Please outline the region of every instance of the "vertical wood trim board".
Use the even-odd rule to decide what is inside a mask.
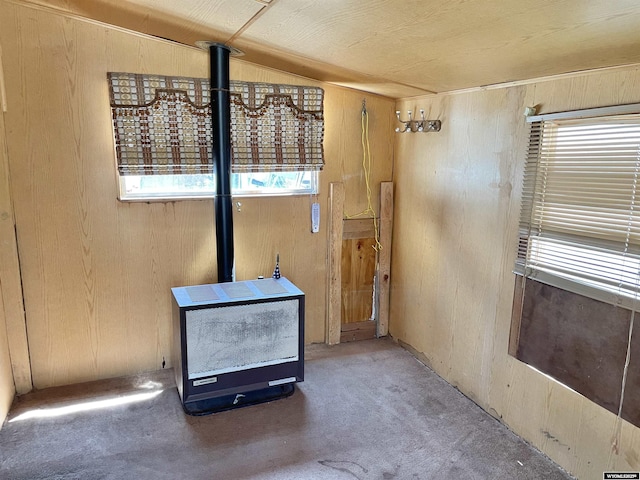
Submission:
[[[14,384],[17,394],[29,392],[32,388],[32,381],[30,360],[27,340],[27,336],[18,252],[14,217],[9,184],[9,173],[4,121],[4,115],[0,113],[0,278],[2,301],[6,323],[6,329]]]
[[[0,429],[8,413],[16,393],[15,383],[13,377],[13,368],[11,363],[11,359],[7,328],[7,313],[5,307],[3,287],[3,265],[5,265],[2,252],[6,243],[11,243],[11,237],[6,238],[7,220],[9,216],[6,210],[8,197],[7,180],[6,158],[4,142],[5,138],[4,127],[4,116],[0,111]]]
[[[2,112],[7,112],[7,106],[6,89],[5,85],[3,65],[2,58],[2,49],[0,44],[0,108]]]
[[[515,283],[510,330],[509,340],[508,353],[515,358],[517,357],[518,344],[520,333],[523,301],[525,278],[519,275],[515,275]]]
[[[332,345],[340,343],[341,325],[341,267],[343,224],[343,216],[345,196],[345,191],[344,184],[339,182],[330,183],[329,198],[329,237],[328,260],[329,264],[328,277],[327,326],[326,343]]]
[[[1,429],[15,397],[15,387],[13,379],[10,355],[6,329],[6,318],[4,310],[4,306],[2,296],[2,286],[0,283],[0,429]]]
[[[393,182],[381,182],[380,187],[380,227],[379,241],[381,245],[381,249],[378,254],[379,259],[377,276],[378,282],[378,299],[379,303],[378,314],[378,329],[377,333],[378,337],[385,336],[388,334],[390,303],[390,277],[391,251],[393,220]]]

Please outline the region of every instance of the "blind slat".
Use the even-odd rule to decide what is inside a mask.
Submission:
[[[569,290],[589,293],[594,298],[616,298],[618,302],[627,302],[629,298],[640,296],[640,196],[640,162],[640,112],[619,115],[610,112],[606,116],[582,118],[551,118],[532,122],[523,182],[523,196],[515,272],[534,278],[544,278],[545,282],[563,288],[572,284]]]

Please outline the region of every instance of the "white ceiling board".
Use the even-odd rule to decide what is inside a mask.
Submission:
[[[123,2],[147,9],[150,14],[170,16],[177,20],[182,20],[208,27],[220,32],[226,32],[230,37],[237,31],[251,18],[263,8],[265,4],[252,0],[111,0],[111,2]]]
[[[572,1],[540,0],[535,2],[518,0],[452,0],[446,1],[422,0],[326,0],[322,2],[311,0],[279,0],[263,17],[244,33],[244,37],[256,41],[261,38],[266,47],[289,51],[329,64],[337,64],[365,74],[432,91],[446,91],[603,66],[640,62],[640,2],[607,0]]]
[[[57,9],[190,45],[198,40],[227,41],[233,38],[232,45],[246,52],[246,60],[263,66],[396,98],[456,90],[605,67],[640,63],[640,0],[413,0],[10,0],[14,2],[45,4]]]

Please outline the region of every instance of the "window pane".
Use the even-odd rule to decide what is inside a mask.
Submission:
[[[232,190],[234,194],[260,194],[264,195],[269,194],[302,193],[316,193],[317,172],[305,171],[307,172],[266,172],[252,173],[232,174]]]
[[[151,200],[189,198],[213,198],[215,191],[215,174],[194,174],[190,175],[170,175],[120,176],[120,200]],[[234,173],[231,177],[232,195],[237,196],[249,196],[311,194],[317,193],[318,177],[318,171],[305,171],[301,172],[271,172],[249,173]]]

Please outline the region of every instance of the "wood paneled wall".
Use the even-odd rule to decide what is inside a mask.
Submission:
[[[541,113],[635,102],[640,102],[640,71],[637,67],[496,89],[482,89],[472,92],[407,99],[397,103],[400,110],[425,108],[428,118],[442,119],[441,133],[397,135],[394,178],[396,185],[393,245],[390,333],[420,355],[435,371],[578,478],[600,478],[605,470],[640,471],[640,429],[622,421],[617,454],[612,446],[616,425],[616,416],[507,354],[514,284],[513,266],[515,257],[522,179],[528,131],[523,115],[524,106],[538,105]]]
[[[5,262],[0,262],[0,428],[8,412],[16,392],[11,364],[11,359],[7,334],[7,316],[4,299],[6,294],[4,284],[6,270],[3,266]],[[3,259],[2,253],[7,249],[7,244],[11,250],[15,245],[15,236],[8,191],[9,185],[7,171],[4,119],[2,111],[2,103],[0,100],[0,259]],[[0,97],[2,89],[2,57],[0,53]]]
[[[4,54],[8,109],[5,113],[9,162],[34,387],[41,388],[158,369],[164,359],[171,365],[171,287],[216,281],[213,200],[154,203],[123,203],[118,201],[106,71],[118,71],[206,77],[208,73],[208,52],[63,15],[43,8],[0,0],[0,40]],[[326,166],[320,177],[321,230],[317,235],[310,232],[310,197],[245,198],[234,212],[236,267],[238,280],[272,274],[276,253],[280,253],[280,270],[306,293],[306,343],[324,342],[326,307],[327,197],[329,181],[345,182],[348,192],[345,208],[352,212],[366,208],[365,182],[361,172],[362,150],[360,132],[362,99],[366,98],[370,119],[370,135],[374,154],[372,186],[376,192],[380,181],[392,179],[393,100],[320,83],[232,59],[231,79],[320,85],[325,88],[325,142]]]
[[[15,393],[15,389],[11,367],[9,348],[6,331],[6,319],[4,311],[4,304],[2,299],[1,284],[0,287],[0,428],[2,428],[2,424],[11,406]]]

